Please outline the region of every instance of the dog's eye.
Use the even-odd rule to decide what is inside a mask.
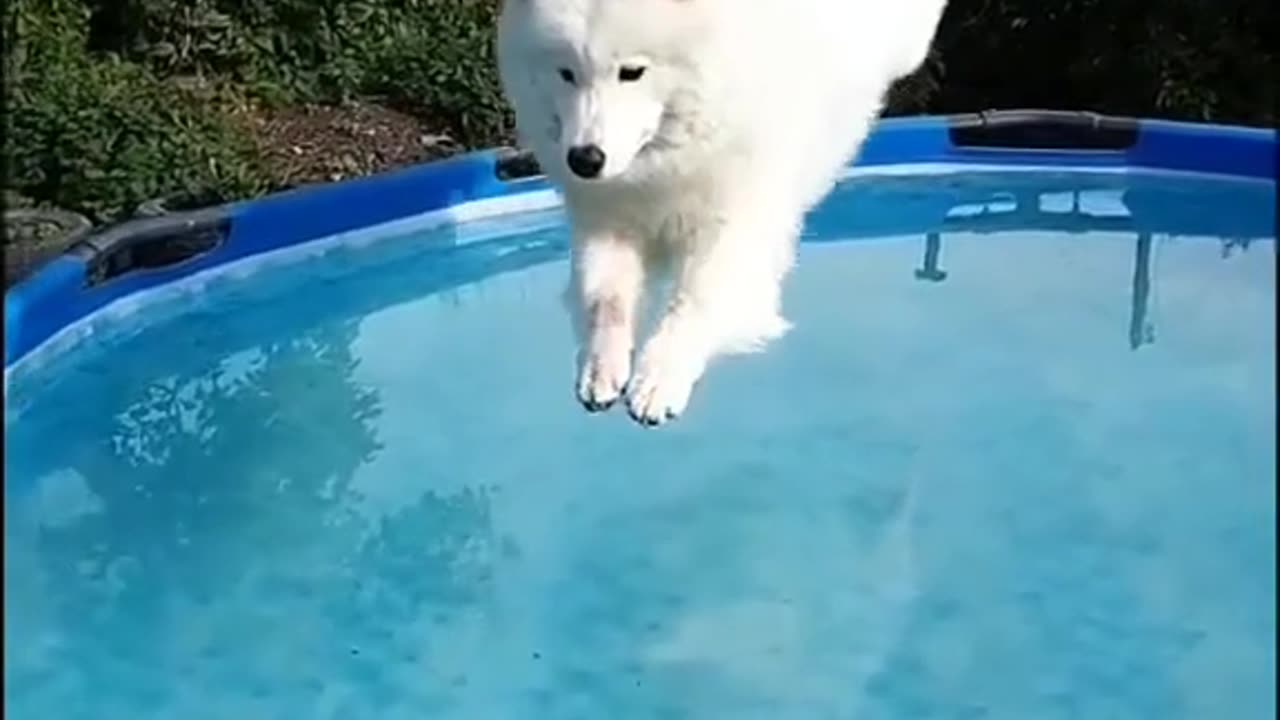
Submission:
[[[559,75],[563,81],[571,85],[575,84],[576,80],[574,73],[567,68],[560,68],[558,71]]]
[[[619,76],[620,81],[625,82],[633,82],[638,80],[644,75],[646,68],[642,66],[625,66],[620,69]]]

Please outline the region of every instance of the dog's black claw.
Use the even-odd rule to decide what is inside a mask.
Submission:
[[[595,414],[609,410],[614,405],[615,401],[611,400],[602,402],[598,402],[593,400],[584,399],[580,399],[580,402],[587,412]]]
[[[679,417],[678,413],[667,410],[662,418],[647,416],[643,416],[638,414],[628,407],[628,414],[633,421],[647,428],[652,428],[660,426]]]

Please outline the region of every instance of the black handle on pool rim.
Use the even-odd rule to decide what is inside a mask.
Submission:
[[[136,271],[173,267],[207,254],[218,248],[230,234],[231,220],[226,207],[212,207],[199,210],[131,220],[109,227],[82,240],[67,250],[67,254],[81,258],[87,265],[86,284],[91,287]]]
[[[1109,116],[1083,111],[1023,110],[1000,110],[951,116],[947,118],[951,143],[959,148],[974,148],[1020,150],[1104,151],[1119,152],[1133,147],[1139,138],[1139,123],[1135,118]]]
[[[542,173],[540,166],[532,151],[504,146],[496,151],[495,174],[501,181],[512,181],[536,177],[540,177]]]

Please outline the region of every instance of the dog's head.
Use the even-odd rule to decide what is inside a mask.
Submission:
[[[662,144],[663,125],[673,114],[674,101],[688,83],[690,43],[697,44],[700,0],[506,0],[499,26],[499,62],[504,89],[514,107],[523,141],[534,148],[548,172],[574,182],[600,182],[626,175],[643,155]]]

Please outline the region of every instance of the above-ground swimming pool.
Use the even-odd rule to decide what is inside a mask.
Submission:
[[[9,717],[23,719],[512,718],[1231,719],[1275,717],[1275,138],[1270,132],[1033,113],[883,122],[846,179],[810,218],[784,308],[796,329],[762,354],[718,361],[679,423],[645,433],[620,411],[588,416],[573,398],[573,346],[558,295],[565,278],[566,230],[554,197],[539,178],[498,179],[522,165],[489,152],[395,174],[116,228],[94,238],[9,293],[6,304],[5,701]]]

